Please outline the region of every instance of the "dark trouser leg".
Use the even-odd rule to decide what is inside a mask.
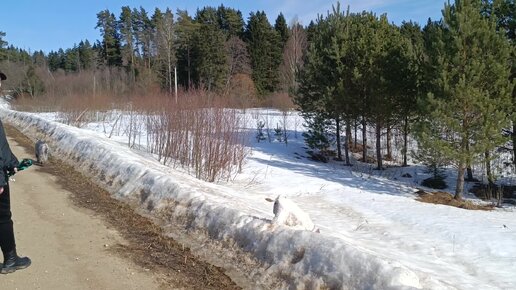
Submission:
[[[12,216],[10,208],[10,196],[9,185],[5,186],[2,194],[0,194],[0,245],[4,258],[4,262],[0,270],[0,274],[6,274],[14,272],[21,269],[27,268],[31,264],[31,260],[26,257],[19,257],[16,252],[13,224],[11,217]]]
[[[14,249],[15,247],[15,241],[12,220],[11,222],[5,223],[0,224],[0,245],[2,252],[8,252]]]
[[[9,187],[10,186],[6,185],[2,194],[0,194],[0,245],[2,252],[6,253],[11,251],[15,249],[15,240],[13,227],[13,223],[11,218],[10,201],[10,194]]]

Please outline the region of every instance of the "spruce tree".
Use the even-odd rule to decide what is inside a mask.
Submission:
[[[307,145],[312,151],[308,152],[314,160],[318,161],[327,162],[328,160],[330,149],[333,144],[333,137],[331,131],[332,124],[328,118],[328,116],[323,113],[319,112],[303,112],[302,114],[305,121],[305,126],[307,127],[307,131],[303,133],[304,140]]]
[[[80,59],[78,49],[76,45],[71,49],[67,49],[65,52],[65,71],[70,72],[76,72],[80,71]]]
[[[83,70],[89,70],[94,68],[94,52],[92,47],[88,40],[84,40],[86,41],[81,41],[78,46],[79,57],[80,61],[80,65]]]
[[[283,14],[281,12],[276,19],[275,23],[274,28],[277,31],[278,35],[279,33],[282,49],[288,40],[289,36],[289,29],[285,18]]]
[[[6,48],[8,43],[6,42],[8,41],[3,40],[3,37],[5,37],[7,33],[0,31],[0,61],[7,59],[7,53]]]
[[[41,50],[33,53],[32,58],[34,66],[46,68],[47,67],[47,63],[44,52]]]
[[[275,91],[279,82],[279,66],[282,60],[281,56],[282,52],[279,35],[270,24],[265,13],[260,11],[255,13],[251,13],[244,34],[244,38],[247,43],[253,71],[253,80],[260,95],[264,96]]]
[[[194,40],[195,35],[199,27],[199,24],[193,21],[186,10],[178,10],[177,12],[176,41],[177,48],[176,55],[178,66],[178,81],[184,86],[188,88],[192,87],[194,84],[193,82],[195,78],[194,73],[193,66],[194,54],[193,56]]]
[[[200,26],[194,38],[194,53],[196,57],[194,63],[196,74],[199,77],[198,82],[209,90],[219,90],[225,87],[227,78],[228,68],[227,64],[226,47],[225,49],[226,38],[223,31],[219,27],[216,10],[210,7],[206,7],[198,11],[195,20]]]
[[[217,9],[217,16],[218,22],[220,29],[226,34],[227,40],[234,36],[242,38],[243,35],[245,22],[244,22],[241,11],[230,8],[223,5],[220,5]]]

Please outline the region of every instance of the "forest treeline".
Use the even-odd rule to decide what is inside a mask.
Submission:
[[[472,178],[472,164],[484,163],[490,183],[497,179],[490,165],[500,149],[516,143],[515,102],[515,0],[456,0],[443,6],[443,19],[429,21],[423,25],[409,21],[398,25],[389,22],[387,15],[377,15],[371,12],[352,13],[336,4],[332,10],[304,26],[294,19],[288,23],[281,12],[272,25],[263,11],[252,12],[245,21],[240,11],[225,6],[200,8],[192,15],[182,9],[177,11],[156,9],[150,13],[142,8],[123,7],[116,13],[106,10],[98,12],[96,26],[102,37],[94,43],[84,40],[73,47],[45,53],[40,51],[31,54],[6,43],[0,33],[0,68],[9,71],[11,78],[8,84],[16,95],[29,97],[74,95],[78,96],[146,94],[159,91],[169,96],[175,95],[175,76],[182,90],[204,90],[230,100],[233,105],[250,106],[257,100],[291,99],[303,115],[308,128],[305,139],[310,148],[324,157],[335,149],[336,158],[350,164],[350,147],[362,149],[362,161],[372,160],[368,150],[368,130],[373,130],[375,138],[374,160],[379,170],[384,167],[383,160],[391,156],[391,135],[394,130],[403,134],[403,165],[407,165],[409,152],[408,139],[412,135],[418,142],[417,158],[434,169],[434,175],[438,178],[440,167],[453,164],[458,170],[456,198],[461,199],[465,175]]]
[[[64,74],[75,74],[96,71],[98,76],[96,91],[117,89],[116,94],[125,94],[139,88],[147,89],[156,86],[170,94],[174,93],[175,72],[177,68],[177,81],[182,88],[201,88],[221,94],[241,95],[245,98],[263,97],[282,90],[283,72],[288,73],[283,62],[283,55],[289,49],[287,43],[293,32],[295,38],[304,37],[304,28],[293,19],[290,29],[283,14],[278,15],[273,26],[269,21],[265,13],[259,11],[250,13],[246,24],[240,11],[222,5],[218,7],[206,7],[197,10],[192,17],[186,10],[179,10],[174,14],[168,7],[164,12],[157,8],[151,14],[143,8],[131,8],[125,5],[118,14],[107,10],[99,11],[96,26],[102,37],[94,43],[85,40],[71,48],[52,51],[46,55],[42,52],[28,53],[2,42],[0,56],[0,61],[24,64],[23,77],[15,75],[11,84],[18,94],[25,94],[33,97],[48,93],[48,85],[40,80],[50,74],[52,78]],[[299,39],[301,47],[291,48],[303,50],[307,38]]]

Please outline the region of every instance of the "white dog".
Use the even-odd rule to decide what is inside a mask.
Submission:
[[[279,195],[275,200],[268,198],[265,199],[270,202],[274,202],[273,211],[274,215],[275,215],[272,221],[272,225],[285,225],[296,229],[312,231],[317,232],[321,232],[315,226],[308,214],[300,208],[291,200],[283,196]]]
[[[42,165],[48,161],[49,148],[45,141],[39,140],[38,139],[35,145],[35,153],[37,161],[40,165]]]

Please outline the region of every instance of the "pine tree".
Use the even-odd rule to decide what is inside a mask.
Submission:
[[[329,98],[326,89],[326,85],[324,73],[319,70],[325,68],[323,52],[321,49],[321,44],[326,43],[323,38],[328,37],[328,33],[321,33],[328,30],[328,22],[319,16],[317,23],[312,26],[314,33],[314,37],[308,50],[305,61],[305,65],[299,73],[299,87],[295,95],[294,102],[298,106],[305,121],[305,127],[307,127],[307,132],[303,134],[305,141],[312,150],[317,150],[317,155],[321,155],[325,158],[324,153],[328,150],[331,145],[328,138],[328,121],[329,117],[326,109]]]
[[[106,66],[120,66],[122,62],[120,40],[118,29],[118,24],[114,15],[107,10],[103,10],[97,14],[97,26],[94,28],[99,28],[101,32],[102,38],[102,57]]]
[[[408,166],[408,137],[410,132],[411,124],[418,115],[417,101],[424,95],[424,89],[423,85],[425,77],[424,64],[425,66],[425,56],[423,33],[419,24],[411,22],[403,22],[400,29],[402,35],[408,43],[403,52],[402,56],[405,65],[401,67],[400,75],[402,79],[398,84],[403,84],[400,89],[400,99],[399,114],[398,118],[402,121],[403,143],[403,166]]]
[[[446,3],[443,12],[445,29],[441,35],[442,50],[438,59],[439,74],[438,83],[441,89],[430,95],[426,104],[429,116],[419,124],[418,137],[421,146],[435,148],[446,158],[456,166],[458,171],[455,198],[461,200],[464,187],[464,176],[467,165],[486,152],[505,142],[500,132],[508,124],[507,111],[513,87],[509,80],[510,68],[510,49],[507,41],[496,32],[495,22],[481,15],[480,1],[472,0],[458,0],[452,5]]]
[[[127,69],[130,75],[130,80],[133,84],[136,78],[135,57],[134,29],[133,26],[134,22],[132,11],[129,6],[123,6],[118,25],[120,33],[121,43],[121,51],[122,63]]]
[[[172,95],[174,84],[174,68],[176,64],[175,47],[174,41],[175,39],[175,28],[172,11],[168,9],[163,13],[157,8],[152,18],[155,28],[155,37],[157,54],[158,70],[158,76],[160,80],[161,87],[167,91],[169,95]]]
[[[124,65],[131,67],[134,62],[134,50],[133,29],[133,25],[134,21],[133,19],[132,12],[129,6],[123,6],[121,14],[119,18],[119,26],[122,48],[121,46],[122,57]]]
[[[154,55],[155,42],[154,35],[155,27],[151,18],[149,18],[147,11],[142,7],[139,9],[134,8],[131,14],[134,42],[134,50],[138,57],[138,61],[136,74],[148,76],[152,66],[152,62]],[[141,75],[140,80],[142,79]]]
[[[509,78],[511,81],[516,82],[516,14],[516,4],[514,0],[482,0],[484,7],[486,16],[496,19],[497,29],[501,32],[505,34],[511,45],[512,49],[511,64],[512,62],[511,74]],[[514,167],[516,170],[516,95],[516,86],[512,93],[512,132],[510,132],[512,137],[513,161]]]
[[[295,95],[294,101],[300,107],[304,116],[308,117],[307,124],[316,134],[308,135],[312,139],[316,137],[324,137],[325,135],[317,133],[322,128],[334,130],[337,152],[337,160],[342,160],[341,143],[340,137],[341,133],[341,123],[344,119],[348,130],[350,122],[352,107],[349,102],[352,95],[350,88],[351,72],[352,68],[349,64],[351,57],[350,44],[350,17],[341,12],[338,4],[324,20],[321,16],[313,26],[313,34],[303,68],[299,74],[299,88]],[[350,165],[348,149],[348,141],[344,144],[346,165]],[[328,142],[323,140],[322,144]]]
[[[369,23],[375,31],[368,43],[369,51],[365,53],[370,55],[368,58],[373,62],[369,64],[365,64],[369,72],[368,81],[371,82],[370,96],[365,99],[369,104],[369,112],[372,123],[374,121],[376,136],[376,153],[377,169],[383,169],[382,138],[383,131],[390,128],[391,124],[394,123],[400,109],[402,90],[405,73],[404,69],[406,62],[403,53],[406,49],[408,41],[401,36],[399,29],[388,22],[386,15],[382,15],[378,20],[375,16]]]
[[[380,47],[378,43],[378,38],[376,37],[378,26],[378,19],[373,13],[363,12],[353,17],[353,24],[350,29],[351,41],[350,57],[349,59],[352,70],[350,86],[356,99],[356,111],[359,113],[362,126],[362,159],[365,163],[368,159],[367,154],[367,124],[373,122],[371,108],[380,104],[375,104],[372,99],[374,91],[378,86],[379,77],[377,60]]]

